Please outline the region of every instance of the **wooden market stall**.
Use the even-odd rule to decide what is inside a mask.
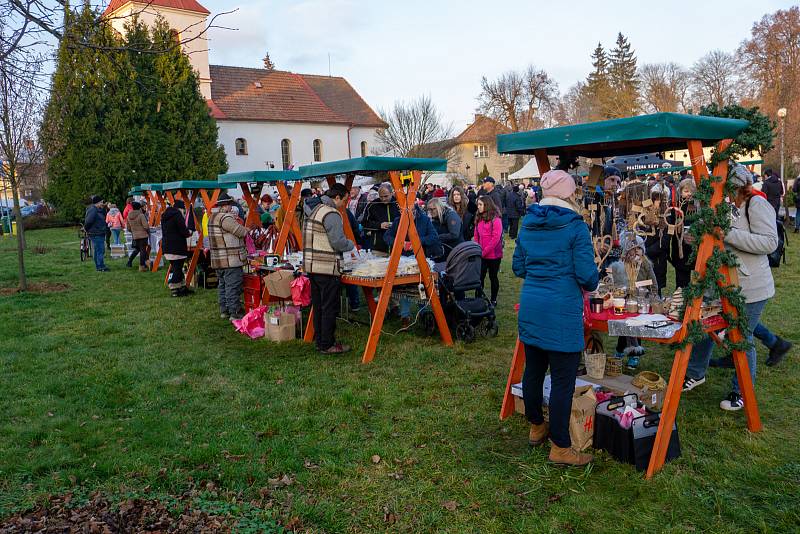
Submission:
[[[149,184],[152,186],[159,185],[161,202],[167,201],[171,203],[179,199],[183,201],[193,220],[198,236],[197,242],[191,249],[191,258],[188,264],[186,279],[186,284],[190,285],[193,279],[200,253],[203,248],[203,235],[202,218],[198,217],[193,208],[197,200],[201,200],[208,214],[216,203],[221,191],[229,187],[216,181],[176,181],[159,184]],[[156,272],[163,254],[161,243],[159,242],[157,254],[151,271]],[[166,203],[158,214],[158,220],[156,224],[160,224],[161,215],[166,207]],[[170,275],[168,269],[166,277]]]
[[[729,147],[733,139],[750,124],[744,120],[667,113],[656,114],[497,136],[498,152],[505,154],[530,154],[534,156],[542,173],[551,169],[549,157],[557,156],[561,162],[572,162],[579,156],[597,159],[618,155],[681,149],[688,149],[693,176],[697,184],[710,179],[709,171],[703,154],[703,146],[715,146],[718,151],[723,151]],[[675,419],[692,347],[690,343],[676,350],[665,397],[657,434],[646,475],[649,479],[662,468]],[[744,400],[748,430],[755,432],[762,430],[753,386],[745,353],[734,350],[733,355],[737,376]],[[517,340],[500,415],[501,420],[507,417],[514,411],[512,386],[521,380],[525,363],[524,346]],[[687,339],[689,324],[701,318],[702,297],[686,302],[686,310],[679,329],[670,339],[650,339],[662,343],[679,343]],[[695,271],[700,278],[705,276],[707,262],[715,249],[725,249],[719,232],[702,236],[698,249]],[[724,181],[711,181],[713,192],[710,204],[712,209],[724,201]],[[723,267],[721,285],[739,285],[736,271]],[[594,319],[585,322],[588,330],[608,330],[607,321]],[[717,163],[712,175],[726,178],[728,173],[728,161]],[[729,328],[726,335],[734,343],[743,340],[743,334],[737,328]],[[723,296],[722,311],[736,319],[736,308]],[[704,324],[704,329],[711,332],[724,328],[725,324]]]
[[[432,273],[423,250],[414,220],[414,209],[423,171],[443,172],[447,169],[445,159],[374,157],[361,157],[300,167],[299,172],[303,179],[326,179],[329,186],[333,185],[338,177],[343,177],[345,187],[350,188],[356,175],[385,175],[393,186],[400,213],[399,225],[389,257],[388,268],[382,277],[368,278],[348,276],[342,276],[342,283],[363,287],[371,318],[369,337],[362,358],[362,363],[372,362],[376,351],[392,291],[394,286],[423,284],[443,342],[447,345],[452,345],[452,338],[440,302]],[[397,272],[406,239],[410,241],[420,274],[397,276]],[[343,207],[342,211],[345,234],[353,241],[354,235]],[[310,343],[314,335],[312,317],[309,318],[304,340]],[[373,289],[380,289],[380,296],[376,305],[373,296]]]

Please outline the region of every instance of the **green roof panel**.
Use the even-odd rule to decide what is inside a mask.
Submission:
[[[445,172],[447,165],[447,159],[417,158],[403,158],[371,156],[365,157],[348,159],[303,166],[299,168],[300,175],[304,178],[312,178],[345,174],[368,174],[377,172],[400,171],[422,171]]]
[[[734,138],[748,126],[749,122],[745,120],[672,113],[658,113],[646,115],[508,134],[497,135],[498,152],[509,154],[531,154],[538,149],[546,149],[549,155],[600,157],[630,154],[633,148],[638,152],[653,152],[685,148],[687,140],[700,140],[707,146],[727,138]]]
[[[253,171],[222,174],[218,175],[218,182],[225,184],[254,183],[271,183],[283,181],[299,181],[302,179],[299,172],[294,170],[273,171],[269,170]]]
[[[155,191],[159,192],[164,190],[163,187],[164,184],[160,183],[152,183],[148,184],[141,184],[140,187],[143,191]]]
[[[169,182],[162,184],[163,191],[172,191],[182,189],[192,190],[207,189],[213,190],[214,189],[228,189],[232,187],[225,184],[221,184],[217,181],[195,181],[191,180],[189,181],[179,181]]]

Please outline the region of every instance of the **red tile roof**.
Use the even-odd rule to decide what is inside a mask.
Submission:
[[[456,144],[476,142],[484,142],[489,141],[494,142],[498,134],[502,134],[511,133],[511,130],[495,120],[479,114],[475,116],[475,121],[471,124],[459,135],[455,138]]]
[[[113,12],[129,3],[141,4],[141,7],[147,6],[164,7],[206,14],[211,14],[208,10],[195,0],[111,0],[103,15],[106,15]]]
[[[262,68],[251,68],[211,65],[212,115],[233,120],[252,120],[325,123],[372,127],[386,126],[344,78],[307,75],[275,70],[269,71]]]

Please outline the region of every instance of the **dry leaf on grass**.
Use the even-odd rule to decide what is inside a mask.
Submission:
[[[379,455],[375,454],[376,455],[372,455],[371,460],[373,464],[376,464],[380,463],[381,459],[381,458]]]
[[[450,500],[448,501],[444,501],[442,504],[443,507],[449,511],[454,511],[457,509],[458,505],[459,504],[454,501]]]

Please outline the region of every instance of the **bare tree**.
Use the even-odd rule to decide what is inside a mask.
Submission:
[[[593,113],[593,100],[588,91],[586,85],[582,82],[577,82],[564,93],[559,100],[558,105],[558,111],[555,117],[555,121],[557,125],[565,125],[582,123],[591,121]]]
[[[407,157],[445,157],[453,144],[448,142],[453,135],[452,125],[444,123],[441,115],[429,95],[424,95],[410,102],[397,101],[389,111],[379,110],[379,114],[388,127],[378,131],[378,137],[383,153],[390,152],[398,156]]]
[[[714,50],[697,60],[691,69],[692,77],[692,86],[695,97],[699,103],[704,105],[714,103],[723,106],[737,101],[739,90],[737,86],[739,68],[732,54],[719,50]]]
[[[552,122],[557,111],[558,95],[558,84],[544,71],[530,64],[525,71],[508,71],[491,82],[484,76],[481,81],[481,92],[478,98],[479,112],[494,119],[503,124],[513,131],[524,131],[547,125]]]
[[[6,56],[5,60],[0,60],[0,157],[3,161],[6,177],[12,190],[14,215],[17,225],[17,242],[19,289],[24,292],[27,288],[27,280],[25,272],[24,255],[25,246],[24,235],[24,224],[20,208],[20,182],[27,175],[41,162],[41,155],[36,138],[42,110],[40,96],[35,83],[36,72],[30,72],[26,75],[21,75],[18,69],[6,63],[10,56]]]
[[[651,113],[660,112],[688,112],[690,107],[689,98],[690,74],[683,66],[673,62],[667,63],[645,64],[639,70],[639,75],[641,82],[641,96],[644,110]]]

